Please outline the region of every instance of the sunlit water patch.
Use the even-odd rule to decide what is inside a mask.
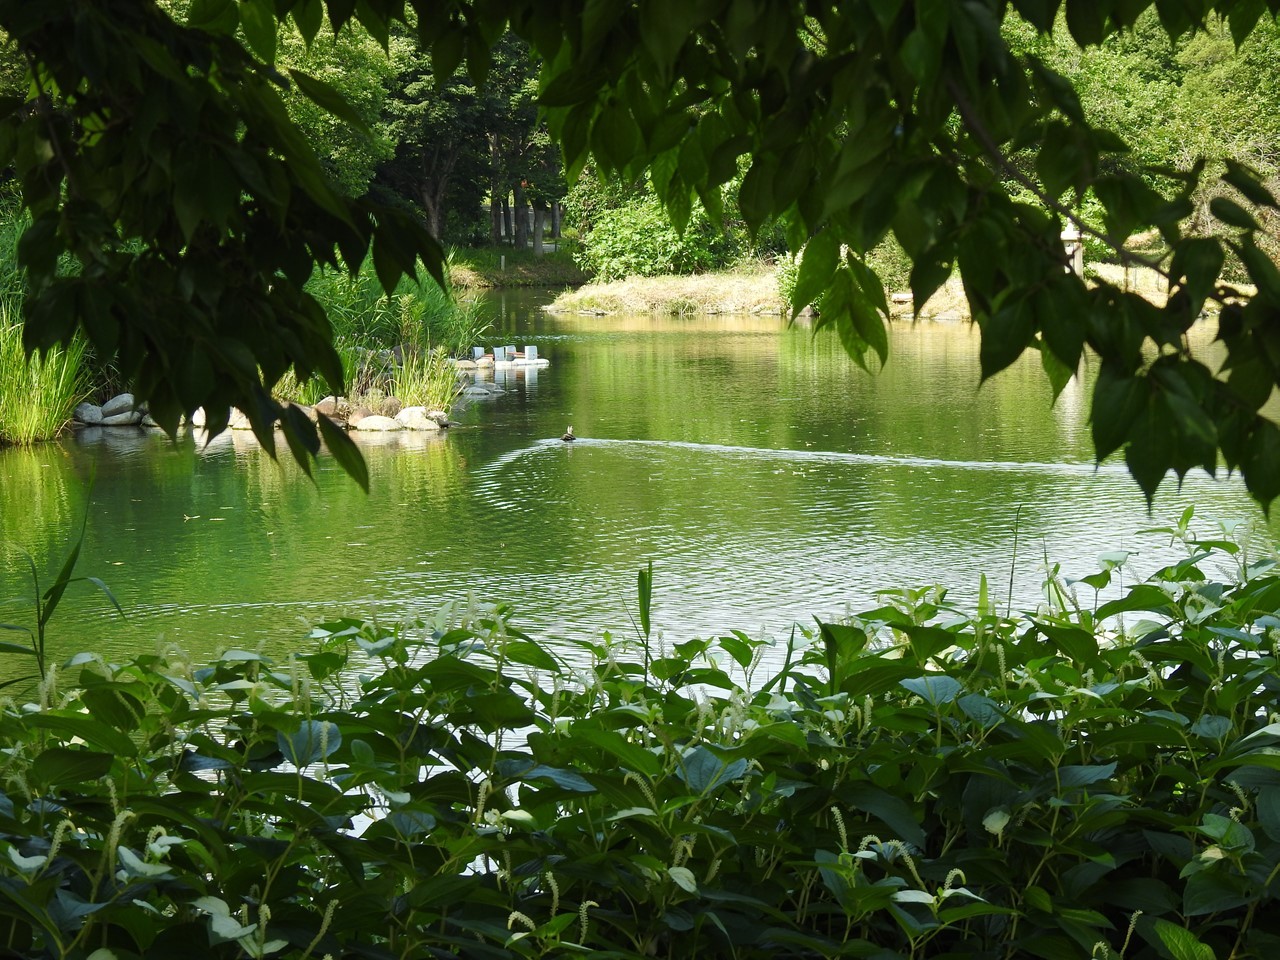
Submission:
[[[1162,492],[1151,515],[1121,465],[1092,463],[1087,420],[1090,370],[1053,405],[1037,364],[1021,363],[978,388],[977,335],[961,326],[893,326],[890,365],[874,377],[855,367],[833,342],[768,318],[550,318],[509,293],[490,342],[537,343],[550,367],[502,378],[504,394],[462,408],[448,437],[389,435],[360,438],[372,481],[367,497],[327,459],[310,482],[295,466],[272,463],[246,433],[171,443],[143,432],[87,433],[62,445],[0,452],[0,537],[31,549],[42,571],[51,571],[91,497],[90,518],[81,571],[108,584],[129,616],[122,621],[89,589],[69,596],[53,625],[57,649],[135,652],[177,642],[199,657],[227,646],[262,647],[278,655],[305,647],[308,624],[339,615],[396,619],[431,615],[444,601],[502,601],[516,607],[516,623],[538,638],[634,636],[636,570],[652,560],[655,572],[654,626],[667,641],[737,629],[785,638],[792,624],[875,604],[880,588],[943,583],[960,604],[972,604],[985,573],[995,594],[1021,608],[1036,604],[1046,559],[1074,578],[1094,572],[1103,551],[1133,550],[1131,579],[1179,556],[1164,535],[1138,533],[1196,505],[1199,528],[1211,533],[1213,520],[1263,522],[1238,483],[1195,478]],[[28,592],[19,567],[10,563],[0,601]],[[0,621],[22,620],[23,604],[5,602]],[[570,423],[582,439],[571,445],[558,439]]]

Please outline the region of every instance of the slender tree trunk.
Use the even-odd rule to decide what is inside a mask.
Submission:
[[[544,232],[546,211],[544,205],[540,203],[534,206],[533,215],[533,250],[535,256],[542,256],[544,252]]]
[[[515,216],[515,227],[513,232],[515,248],[521,250],[527,249],[528,243],[528,232],[527,205],[523,184],[517,183],[514,187],[514,197],[513,212]]]
[[[514,223],[508,195],[504,194],[501,199],[502,214],[503,220],[503,243],[510,243],[513,235],[513,227]]]
[[[429,232],[438,240],[441,236],[442,218],[442,206],[431,189],[423,188],[420,192],[422,203],[427,216],[427,224]]]
[[[495,245],[502,241],[502,237],[503,217],[501,203],[496,190],[492,190],[490,200],[490,219],[491,241]]]
[[[551,236],[557,240],[561,237],[561,226],[562,208],[559,201],[553,201],[551,205]]]

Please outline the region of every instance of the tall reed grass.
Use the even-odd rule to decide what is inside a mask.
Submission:
[[[448,411],[458,394],[457,374],[443,349],[426,351],[411,351],[405,354],[402,361],[391,375],[391,387],[393,394],[407,406],[421,406]]]
[[[83,341],[78,336],[67,349],[54,348],[39,356],[27,357],[22,342],[22,327],[6,304],[0,304],[0,442],[26,444],[53,438],[69,422],[74,406],[89,395],[90,385]]]
[[[13,201],[0,195],[0,443],[30,444],[55,437],[70,419],[74,406],[89,395],[90,383],[85,344],[78,336],[67,349],[58,348],[28,359],[23,346],[20,313],[24,281],[17,260],[18,243],[30,217]]]
[[[457,300],[452,289],[441,289],[433,280],[424,277],[420,284],[404,278],[389,296],[383,290],[369,260],[354,277],[340,271],[328,270],[319,272],[308,282],[307,289],[325,309],[337,338],[349,339],[368,348],[400,346],[422,348],[442,348],[451,354],[457,354],[472,346],[490,324],[481,318],[478,306],[474,302]]]
[[[447,357],[465,352],[489,327],[475,302],[458,300],[451,289],[442,289],[427,277],[419,285],[405,278],[389,296],[381,287],[370,261],[366,261],[355,276],[333,270],[321,271],[308,282],[307,289],[325,309],[335,334],[335,345],[344,364],[344,393],[354,401],[373,394],[394,394],[406,405],[420,405],[447,410],[457,395],[457,377]],[[329,385],[318,377],[301,383],[290,373],[275,386],[275,393],[283,399],[311,405],[331,392]],[[393,349],[399,354],[400,360],[388,359]]]

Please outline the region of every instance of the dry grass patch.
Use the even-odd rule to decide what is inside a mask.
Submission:
[[[548,309],[553,312],[628,313],[651,313],[674,316],[689,314],[781,314],[788,309],[779,293],[774,268],[769,265],[729,272],[686,276],[636,277],[604,283],[594,283],[561,294]]]

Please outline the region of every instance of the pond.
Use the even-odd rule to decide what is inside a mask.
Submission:
[[[655,572],[654,626],[669,641],[736,630],[783,638],[792,624],[872,605],[879,589],[941,583],[962,603],[973,604],[984,573],[996,595],[1024,609],[1036,604],[1046,559],[1076,578],[1094,572],[1103,551],[1132,550],[1131,570],[1143,576],[1179,554],[1162,535],[1140,532],[1167,523],[1194,503],[1200,530],[1247,520],[1260,541],[1272,536],[1237,478],[1219,482],[1200,476],[1162,490],[1152,515],[1121,464],[1091,462],[1088,419],[1090,369],[1051,406],[1047,381],[1030,358],[979,387],[977,331],[964,324],[893,324],[889,365],[874,375],[856,368],[832,337],[762,317],[548,316],[538,308],[547,295],[498,293],[489,297],[497,342],[535,343],[550,367],[498,375],[506,393],[468,405],[446,437],[383,435],[362,444],[372,480],[368,497],[326,460],[310,483],[294,465],[272,463],[247,433],[225,434],[206,447],[139,432],[87,432],[59,444],[0,451],[0,537],[29,549],[51,574],[90,501],[81,573],[103,579],[128,614],[123,620],[87,585],[74,587],[54,623],[50,640],[58,656],[88,648],[118,657],[174,644],[200,657],[234,645],[278,654],[305,647],[308,624],[338,616],[400,618],[430,615],[447,600],[503,601],[515,606],[515,623],[539,639],[634,637],[636,570],[652,560]],[[9,556],[0,601],[30,592],[19,563]],[[26,622],[24,608],[10,600],[0,607],[0,620]],[[581,440],[569,445],[558,440],[570,423]]]

